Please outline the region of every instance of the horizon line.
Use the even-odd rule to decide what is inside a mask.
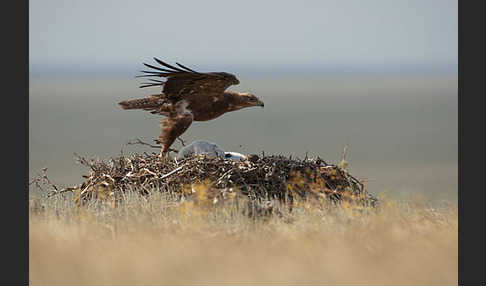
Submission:
[[[298,64],[262,65],[239,64],[225,65],[217,64],[209,68],[206,63],[195,69],[202,72],[215,71],[230,71],[242,75],[257,75],[261,76],[266,75],[294,75],[299,74],[303,75],[316,74],[334,74],[338,75],[347,74],[379,74],[383,73],[402,74],[411,74],[415,73],[420,74],[451,74],[458,73],[458,63],[390,63],[384,64],[343,63],[325,64],[310,64],[296,65]],[[43,65],[39,63],[33,63],[29,62],[29,76],[62,76],[60,77],[68,76],[111,75],[115,76],[126,75],[137,75],[144,67],[141,63],[136,65],[126,64],[120,64],[108,66],[104,65],[53,64]]]

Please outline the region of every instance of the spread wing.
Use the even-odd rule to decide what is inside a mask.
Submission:
[[[166,117],[161,120],[161,124],[162,130],[161,134],[159,137],[159,141],[162,145],[162,153],[166,153],[175,140],[187,130],[191,124],[193,120],[192,114],[188,113],[183,113],[175,116]]]
[[[189,95],[198,96],[223,96],[223,92],[231,85],[239,84],[239,80],[232,74],[224,72],[218,72],[200,73],[184,66],[182,64],[176,63],[178,67],[170,65],[154,57],[155,61],[163,67],[159,67],[144,63],[144,65],[154,70],[148,71],[141,71],[146,74],[137,77],[167,78],[163,81],[155,79],[148,79],[152,82],[144,83],[139,87],[163,86],[162,92],[166,95],[164,96],[172,102],[176,102],[184,98]]]

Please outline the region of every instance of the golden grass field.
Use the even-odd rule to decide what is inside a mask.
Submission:
[[[108,204],[96,204],[85,207],[75,207],[71,199],[61,197],[34,199],[30,200],[29,233],[29,285],[230,285],[405,285],[458,285],[458,207],[450,204],[433,209],[421,200],[398,202],[384,198],[378,210],[360,209],[347,204],[338,207],[329,205],[319,206],[310,202],[299,202],[290,214],[284,207],[281,214],[255,220],[242,213],[240,208],[245,205],[232,200],[216,208],[206,201],[189,201],[174,203],[157,193],[147,197],[131,194],[127,200],[114,209]]]

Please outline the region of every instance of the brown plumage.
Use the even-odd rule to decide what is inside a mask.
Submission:
[[[240,93],[226,90],[229,86],[239,84],[239,80],[232,74],[223,72],[217,72],[199,73],[178,63],[176,68],[154,57],[154,60],[164,67],[158,67],[144,63],[144,65],[154,70],[151,71],[141,71],[145,74],[138,77],[165,77],[166,81],[151,79],[149,83],[144,83],[140,87],[162,86],[162,93],[143,98],[123,101],[118,104],[124,109],[141,109],[149,111],[153,114],[157,114],[166,116],[161,122],[162,131],[158,141],[162,144],[161,154],[166,154],[175,140],[188,129],[193,121],[207,121],[218,117],[227,112],[233,111],[252,106],[264,106],[263,102],[251,93]]]

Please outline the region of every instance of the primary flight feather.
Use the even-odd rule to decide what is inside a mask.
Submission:
[[[177,67],[166,63],[154,57],[156,62],[163,67],[159,67],[144,63],[145,66],[153,70],[141,71],[145,74],[138,77],[150,77],[149,82],[141,84],[141,88],[157,86],[162,86],[162,93],[147,97],[123,101],[118,104],[124,109],[141,109],[165,116],[161,121],[162,130],[158,141],[162,144],[161,155],[166,154],[175,140],[187,130],[193,121],[206,121],[214,119],[225,113],[248,107],[257,106],[263,107],[264,103],[251,93],[240,93],[226,90],[229,86],[239,84],[239,80],[232,74],[224,72],[211,72],[203,73],[195,71],[181,64],[176,63]],[[166,78],[165,82],[154,78]]]

